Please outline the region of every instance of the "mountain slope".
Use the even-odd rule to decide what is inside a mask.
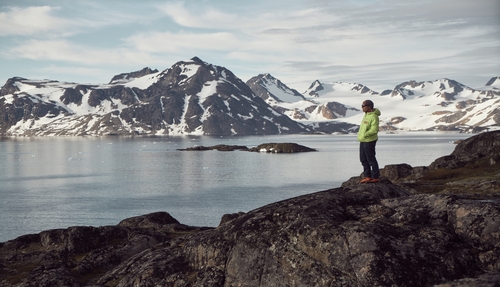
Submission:
[[[483,129],[498,129],[500,124],[500,76],[490,79],[485,87],[478,89],[473,89],[450,79],[442,79],[424,82],[408,81],[396,86],[393,90],[388,90],[378,93],[361,84],[340,82],[322,83],[316,79],[303,94],[304,99],[292,102],[276,101],[270,104],[284,114],[295,120],[309,125],[318,131],[331,132],[333,124],[343,124],[344,128],[349,126],[354,127],[359,124],[363,116],[360,106],[363,101],[370,98],[382,112],[381,119],[381,129],[390,131],[395,130],[440,130],[479,131]]]
[[[18,77],[10,78],[0,90],[0,136],[117,135],[234,135],[283,134],[316,132],[335,133],[355,132],[363,116],[360,105],[365,100],[370,98],[381,111],[380,124],[382,130],[390,131],[405,130],[445,130],[477,132],[487,129],[498,129],[500,125],[500,77],[492,77],[484,87],[474,89],[450,79],[420,82],[410,81],[399,84],[393,89],[380,93],[358,83],[314,81],[306,91],[301,94],[269,74],[261,74],[252,78],[245,83],[226,68],[207,63],[195,57],[187,61],[181,61],[162,71],[147,68],[137,71],[114,76],[108,84],[93,85],[43,80],[32,80]]]
[[[249,87],[226,68],[208,64],[196,57],[190,60],[178,62],[168,69],[161,72],[147,68],[136,72],[117,75],[106,85],[84,85],[43,80],[37,81],[20,78],[10,78],[0,91],[0,134],[10,136],[88,135],[132,135],[136,134],[157,135],[239,135],[293,133],[308,132],[308,128],[275,111],[260,98],[255,96]]]
[[[294,102],[300,100],[305,100],[304,96],[294,89],[292,89],[287,86],[280,81],[269,74],[261,74],[251,78],[246,83],[252,90],[256,95],[263,99],[269,104],[273,104],[279,102]]]

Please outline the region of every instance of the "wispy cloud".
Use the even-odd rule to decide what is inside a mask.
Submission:
[[[37,7],[28,7],[22,8],[16,7],[12,7],[6,12],[0,13],[0,36],[15,35],[24,35],[22,36],[35,35],[41,32],[59,31],[67,29],[67,25],[71,25],[71,21],[53,16],[53,11],[60,10],[56,7],[44,6],[39,6]]]
[[[142,52],[162,53],[167,52],[179,52],[187,50],[185,49],[197,50],[201,48],[205,50],[221,50],[226,51],[239,48],[244,44],[232,34],[227,32],[201,33],[197,33],[181,31],[177,33],[167,32],[162,32],[142,33],[131,36],[124,40],[126,43],[135,50]]]
[[[107,64],[118,65],[125,62],[129,64],[139,64],[155,60],[154,57],[146,53],[142,53],[125,49],[99,49],[80,44],[76,44],[65,40],[30,40],[11,49],[8,53],[15,56],[15,57],[34,60],[45,60],[62,62],[77,63],[87,65],[103,65]]]
[[[172,18],[174,22],[183,27],[211,29],[218,28],[230,29],[234,26],[230,24],[245,22],[235,14],[226,13],[216,9],[214,9],[209,6],[200,7],[196,4],[191,6],[192,10],[185,7],[185,2],[168,2],[159,6],[159,9],[166,15]]]

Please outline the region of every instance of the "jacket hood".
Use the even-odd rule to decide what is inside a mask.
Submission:
[[[375,115],[380,116],[381,114],[380,110],[376,108],[371,112],[369,113],[374,113]]]

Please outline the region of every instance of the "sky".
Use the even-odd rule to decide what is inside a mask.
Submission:
[[[379,92],[410,80],[429,81],[445,78],[452,79],[473,88],[481,88],[493,77],[500,76],[500,0],[494,0],[283,0],[255,0],[251,1],[217,0],[156,1],[150,0],[84,0],[0,0],[0,85],[15,76],[31,79],[45,79],[86,84],[108,83],[114,75],[140,70],[145,67],[161,70],[167,69],[179,61],[188,60],[196,56],[208,63],[227,68],[245,82],[258,74],[269,73],[290,87],[303,93],[313,81],[359,83]]]

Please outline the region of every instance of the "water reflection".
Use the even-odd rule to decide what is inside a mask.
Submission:
[[[280,200],[303,194],[335,187],[350,177],[362,173],[358,158],[358,144],[354,135],[339,136],[325,135],[293,135],[289,136],[215,137],[112,138],[77,138],[5,139],[0,140],[0,241],[4,241],[26,233],[36,233],[47,229],[81,225],[98,226],[116,224],[122,219],[155,211],[167,211],[184,224],[203,226],[216,226],[223,214],[250,210]],[[462,134],[410,134],[403,135],[381,135],[377,148],[379,164],[407,163],[413,166],[428,165],[436,158],[450,153],[454,147],[452,141],[470,136]],[[238,151],[229,152],[207,151],[183,152],[176,150],[197,145],[236,144],[251,147],[266,142],[295,142],[315,149],[319,152],[295,154],[269,154]]]

